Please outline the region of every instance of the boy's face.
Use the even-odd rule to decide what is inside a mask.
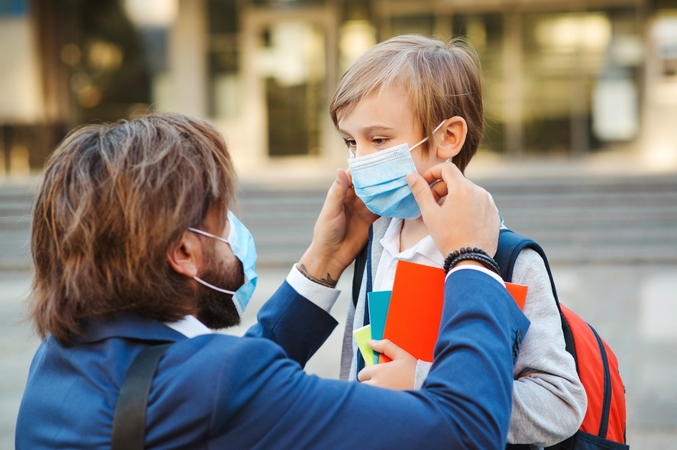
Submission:
[[[346,144],[356,157],[372,154],[405,143],[412,147],[424,138],[421,124],[415,116],[410,106],[407,91],[397,86],[393,86],[379,93],[372,94],[359,102],[347,116],[339,118],[338,129]],[[424,143],[410,152],[418,173],[423,173],[434,165],[444,161],[437,153],[436,149],[432,148],[428,155],[424,155]]]

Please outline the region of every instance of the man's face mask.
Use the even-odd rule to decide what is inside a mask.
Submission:
[[[370,211],[379,216],[406,219],[412,219],[420,217],[421,213],[419,207],[409,186],[406,181],[406,175],[416,171],[416,167],[410,152],[428,139],[427,137],[410,148],[407,143],[392,147],[366,156],[356,157],[351,153],[348,163],[351,172],[356,195],[362,200]],[[444,123],[444,121],[435,128],[433,134],[437,132]]]
[[[195,228],[189,228],[190,231],[227,243],[231,248],[234,255],[241,261],[245,277],[245,281],[243,285],[235,291],[227,290],[210,284],[196,276],[192,278],[207,287],[220,292],[233,295],[233,301],[240,316],[242,315],[252,296],[256,286],[258,276],[255,271],[257,255],[254,241],[252,236],[247,229],[231,211],[228,211],[228,220],[230,223],[230,228],[227,240],[226,239]]]

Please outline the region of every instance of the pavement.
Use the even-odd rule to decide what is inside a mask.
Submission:
[[[677,173],[639,173],[626,165],[608,174],[606,165],[585,165],[583,172],[573,163],[558,168],[556,164],[533,167],[530,173],[505,171],[498,177],[490,164],[473,174],[493,195],[510,227],[539,241],[550,255],[561,301],[593,325],[615,352],[625,384],[628,415],[628,442],[633,449],[650,450],[676,448],[677,436],[677,237]],[[13,448],[14,425],[31,358],[39,343],[29,324],[21,321],[25,314],[25,300],[30,284],[30,262],[27,246],[31,196],[35,183],[30,181],[0,182],[0,450]],[[267,184],[246,178],[240,202],[242,220],[251,228],[260,249],[259,285],[239,327],[227,332],[240,335],[254,322],[256,312],[286,276],[290,266],[309,243],[312,226],[331,178],[324,175],[298,183]],[[329,378],[337,378],[344,319],[349,299],[351,273],[349,269],[338,284],[342,293],[332,313],[340,324],[306,367],[306,372]]]
[[[677,440],[677,329],[674,325],[677,314],[677,265],[644,265],[637,267],[601,264],[585,265],[555,265],[553,269],[558,286],[561,301],[591,323],[610,345],[617,355],[627,392],[628,426],[628,441],[632,448],[646,450],[662,450],[672,448]],[[39,343],[29,324],[21,321],[25,314],[24,299],[29,289],[30,274],[26,272],[0,274],[0,449],[13,449],[13,435],[16,418],[31,359]],[[305,371],[326,378],[338,378],[341,341],[350,291],[350,271],[346,271],[338,286],[342,292],[332,312],[339,324],[326,343],[308,363]],[[239,327],[226,331],[231,334],[240,335],[255,322],[256,312],[287,275],[288,268],[264,268],[260,271],[260,283]]]

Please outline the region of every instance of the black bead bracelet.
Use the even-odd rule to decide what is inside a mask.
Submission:
[[[448,255],[445,259],[444,268],[445,274],[463,260],[470,260],[477,261],[490,270],[500,275],[500,270],[498,265],[494,259],[482,249],[467,247],[456,250]]]

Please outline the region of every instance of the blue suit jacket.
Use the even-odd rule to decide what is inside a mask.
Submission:
[[[217,334],[189,339],[158,322],[133,314],[122,314],[108,321],[90,322],[83,339],[67,347],[48,336],[34,356],[19,413],[16,432],[16,449],[80,448],[109,449],[113,414],[120,386],[133,359],[150,341],[174,341],[164,354],[154,378],[148,404],[146,446],[154,449],[185,448],[428,448],[503,448],[510,415],[514,346],[529,324],[505,290],[487,275],[467,269],[450,276],[446,284],[446,301],[433,367],[421,391],[394,391],[353,383],[323,379],[303,373],[302,366],[327,337],[336,324],[332,317],[284,283],[259,313],[259,323],[243,338]]]

